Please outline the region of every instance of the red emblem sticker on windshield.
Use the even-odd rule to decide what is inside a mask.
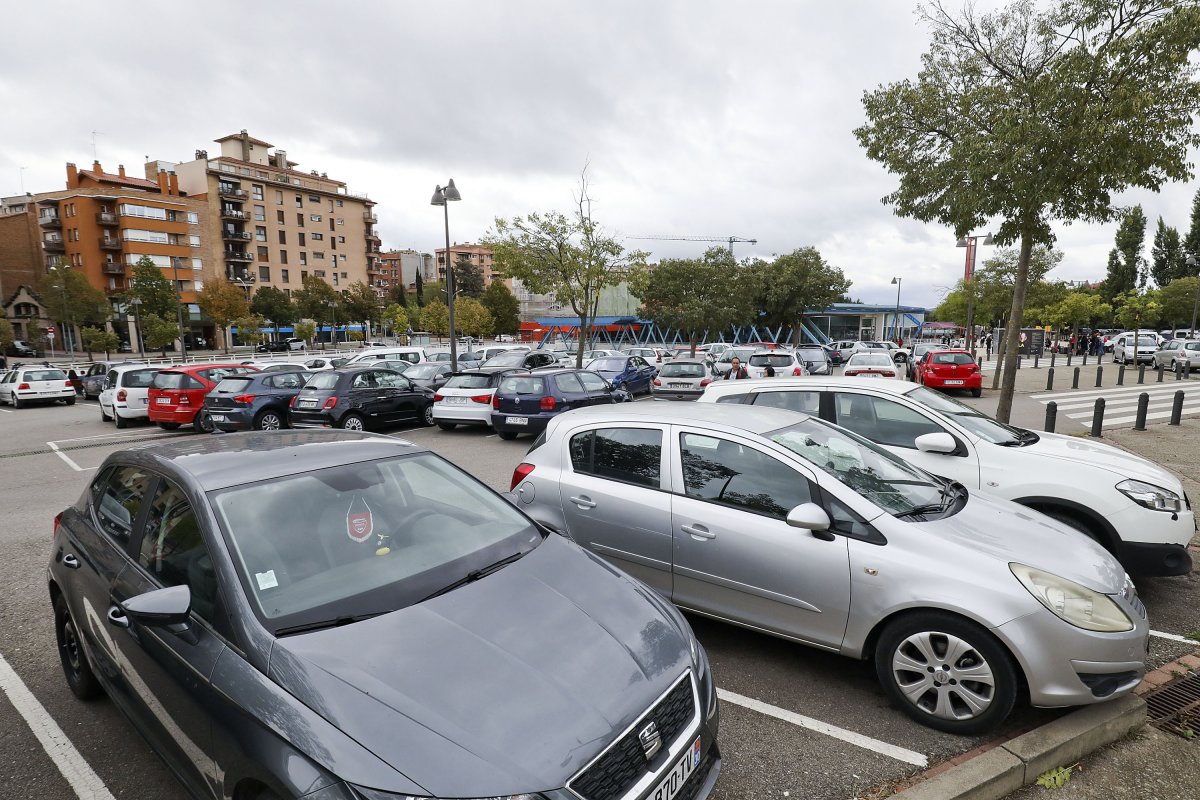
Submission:
[[[361,497],[357,497],[348,510],[346,519],[347,533],[350,538],[357,542],[365,542],[373,534],[373,516],[369,507]]]

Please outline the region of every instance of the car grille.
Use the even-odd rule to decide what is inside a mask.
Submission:
[[[697,769],[690,775],[673,800],[694,800],[703,786],[713,768],[716,758],[716,750],[714,746],[708,752]]]
[[[638,734],[647,722],[653,721],[658,728],[665,749],[682,733],[695,716],[696,711],[690,672],[621,738],[606,751],[582,773],[570,782],[569,788],[587,800],[618,800],[651,768],[651,762],[646,759]]]

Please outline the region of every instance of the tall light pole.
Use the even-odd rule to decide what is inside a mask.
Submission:
[[[328,303],[332,310],[331,340],[336,351],[337,348],[337,333],[336,329],[337,321],[337,304],[336,300],[333,300],[328,302]]]
[[[898,346],[902,346],[902,340],[900,322],[900,295],[902,278],[894,276],[890,283],[897,286],[897,291],[895,317],[895,336]]]
[[[1197,324],[1197,311],[1200,306],[1200,262],[1195,254],[1187,256],[1186,264],[1193,269],[1197,271],[1197,284],[1189,333],[1189,338],[1197,338],[1196,326]]]
[[[975,290],[972,283],[974,274],[976,253],[980,238],[984,246],[990,246],[994,244],[993,236],[990,232],[986,237],[980,236],[967,236],[957,241],[957,247],[966,248],[966,254],[964,274],[964,280],[968,293],[968,302],[966,326],[966,342],[973,357],[975,356],[974,307],[974,296]]]
[[[457,352],[455,330],[455,286],[453,266],[451,262],[450,241],[448,219],[448,203],[461,200],[461,196],[455,185],[454,180],[450,179],[445,187],[437,186],[431,200],[431,205],[442,206],[444,210],[445,238],[446,287],[448,306],[448,323],[450,340],[451,370],[457,373]]]
[[[142,301],[139,297],[134,297],[128,302],[134,309],[137,342],[140,358],[145,359],[144,347],[142,333],[140,318],[140,308]]]
[[[183,328],[182,291],[178,276],[178,257],[171,256],[177,300],[177,316],[180,335],[181,361],[186,364],[187,354],[185,339],[185,333]]]

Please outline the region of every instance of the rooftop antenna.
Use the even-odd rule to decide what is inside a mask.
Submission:
[[[97,147],[96,138],[98,134],[102,134],[103,133],[98,131],[94,130],[91,132],[92,136],[92,140],[93,154],[94,161],[98,160],[97,151]]]

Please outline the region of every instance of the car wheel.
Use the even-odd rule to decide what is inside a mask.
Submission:
[[[440,429],[446,431],[454,430],[456,427],[456,423],[438,422],[437,424]]]
[[[517,435],[515,432],[507,431],[497,431],[497,435],[503,440],[514,440]]]
[[[356,413],[349,413],[343,417],[338,426],[343,429],[353,431],[361,431],[365,430],[364,419]]]
[[[100,415],[103,422],[108,422],[112,420],[112,417],[106,413],[103,406],[101,404],[100,409]]]
[[[971,393],[972,397],[977,398],[981,397],[982,392],[982,388],[972,388]]]
[[[215,429],[210,415],[203,409],[198,411],[193,421],[192,426],[197,433],[212,433]]]
[[[422,422],[425,426],[432,426],[435,422],[433,414],[433,406],[432,402],[423,409],[421,418]]]
[[[113,416],[115,424],[118,429],[123,429],[129,426],[129,422],[124,418],[116,411],[114,406]]]
[[[70,398],[66,398],[66,404],[69,406],[73,405],[77,402],[75,397],[68,397]]]
[[[12,404],[15,409],[21,409],[23,406],[23,401],[18,397],[14,394],[12,398]]]
[[[271,410],[267,410],[260,413],[254,421],[254,428],[257,430],[279,430],[284,427],[282,419],[276,411]]]
[[[158,425],[161,429],[166,430],[176,430],[180,427],[180,423],[172,422],[159,422]]]
[[[76,629],[63,595],[58,595],[54,598],[53,605],[55,617],[57,643],[64,674],[68,684],[75,696],[82,700],[93,699],[101,694],[101,687],[90,667],[81,639]]]
[[[986,630],[972,622],[950,614],[930,611],[907,615],[889,624],[881,634],[875,653],[876,671],[885,691],[910,717],[932,728],[959,735],[975,735],[991,729],[1007,717],[1015,703],[1017,692],[1017,676],[1008,653]]]

